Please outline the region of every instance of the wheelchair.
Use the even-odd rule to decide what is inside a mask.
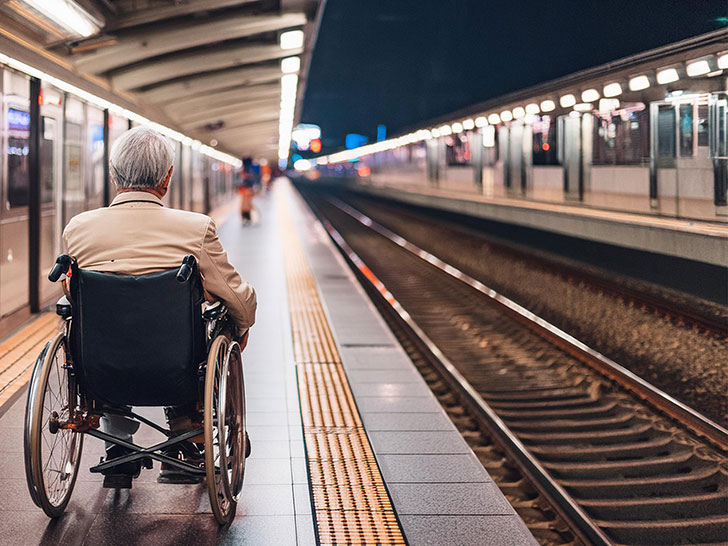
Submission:
[[[85,435],[127,448],[130,452],[90,467],[92,474],[126,463],[140,460],[143,468],[152,468],[155,459],[190,474],[206,478],[211,507],[220,526],[232,522],[244,481],[246,434],[244,384],[241,350],[232,335],[234,327],[225,307],[218,303],[203,310],[204,294],[196,258],[187,255],[179,268],[143,275],[118,275],[79,269],[73,257],[60,255],[48,276],[52,283],[62,278],[64,295],[55,307],[62,320],[57,335],[44,346],[36,361],[30,381],[25,414],[24,447],[26,479],[32,500],[51,518],[60,517],[69,502],[78,473]],[[203,426],[177,434],[133,411],[134,406],[175,406],[192,404],[202,413]],[[110,413],[130,418],[163,434],[167,440],[145,448],[100,431],[100,416]],[[204,433],[204,459],[199,465],[168,456],[164,450],[187,441]]]

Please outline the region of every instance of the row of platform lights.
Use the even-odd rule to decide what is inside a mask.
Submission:
[[[144,117],[132,111],[115,104],[24,63],[4,54],[0,53],[0,63],[14,69],[41,80],[63,91],[76,96],[89,103],[102,109],[108,109],[111,114],[122,116],[138,124],[147,126],[176,141],[188,146],[213,159],[238,167],[242,166],[242,162],[238,158],[215,149],[174,130]]]
[[[295,112],[297,94],[298,74],[301,65],[300,56],[284,57],[281,62],[281,96],[279,122],[279,143],[278,150],[279,164],[282,169],[286,167],[289,155]],[[291,30],[280,34],[280,46],[282,50],[298,49],[304,46],[304,32],[300,30]]]
[[[337,163],[355,160],[360,157],[395,148],[412,143],[480,128],[484,134],[483,143],[484,147],[493,147],[495,143],[495,126],[501,123],[516,120],[523,120],[528,123],[539,113],[547,113],[556,110],[556,100],[548,98],[544,100],[493,113],[440,126],[436,128],[422,129],[403,136],[316,158],[312,161],[310,166]],[[593,111],[593,103],[599,101],[598,111],[605,112],[616,110],[619,106],[618,96],[622,94],[625,81],[612,81],[604,85],[601,94],[597,88],[586,89],[580,93],[581,103],[575,94],[566,94],[559,97],[558,102],[562,108],[572,108],[570,115],[578,116],[583,112]],[[728,51],[715,56],[707,57],[687,62],[684,71],[688,77],[718,76],[728,69]],[[654,79],[658,85],[665,85],[678,81],[682,67],[678,65],[657,70]],[[626,83],[629,90],[635,92],[649,88],[652,84],[650,76],[646,74],[639,74],[630,78]]]

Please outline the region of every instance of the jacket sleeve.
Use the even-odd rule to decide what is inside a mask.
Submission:
[[[232,264],[228,260],[227,255],[218,237],[214,222],[210,219],[207,226],[202,245],[200,256],[200,270],[203,277],[204,288],[210,295],[222,301],[228,308],[230,314],[241,329],[246,329],[252,326],[255,321],[255,314],[257,306],[256,294],[251,285],[243,280]]]

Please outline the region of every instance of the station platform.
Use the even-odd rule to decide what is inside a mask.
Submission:
[[[439,187],[431,185],[422,177],[416,178],[409,176],[406,181],[392,180],[342,180],[351,189],[415,205],[439,209],[449,212],[546,231],[646,252],[656,253],[720,267],[728,267],[728,223],[699,221],[601,208],[503,196],[478,194],[472,183]]]
[[[47,313],[0,344],[0,545],[43,544],[228,544],[282,545],[344,544],[475,545],[528,545],[537,543],[468,447],[328,239],[327,234],[286,179],[280,179],[256,201],[257,222],[245,227],[233,212],[219,226],[219,234],[232,262],[257,291],[259,304],[257,321],[244,354],[247,418],[252,447],[236,519],[228,528],[219,528],[212,516],[205,486],[155,484],[157,469],[143,472],[130,491],[103,490],[100,477],[87,471],[103,452],[102,443],[89,437],[84,447],[84,460],[73,496],[64,516],[52,522],[35,506],[26,489],[23,462],[23,420],[25,387],[36,353],[53,332],[55,317]],[[150,432],[134,437],[142,444],[156,440]],[[161,410],[148,409],[145,414],[161,420]]]

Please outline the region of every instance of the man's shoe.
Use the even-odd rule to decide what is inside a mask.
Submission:
[[[167,463],[163,462],[161,466],[161,470],[157,480],[158,483],[176,484],[200,484],[204,476],[191,473]],[[169,457],[177,459],[193,465],[197,467],[201,467],[204,460],[204,456],[194,443],[185,442],[184,443],[173,446],[162,452]]]
[[[136,460],[123,463],[101,471],[104,476],[103,487],[117,489],[130,489],[132,486],[132,480],[140,475],[142,465],[140,460]],[[106,451],[106,455],[101,462],[109,461],[123,456],[133,452],[121,446],[113,446]]]

